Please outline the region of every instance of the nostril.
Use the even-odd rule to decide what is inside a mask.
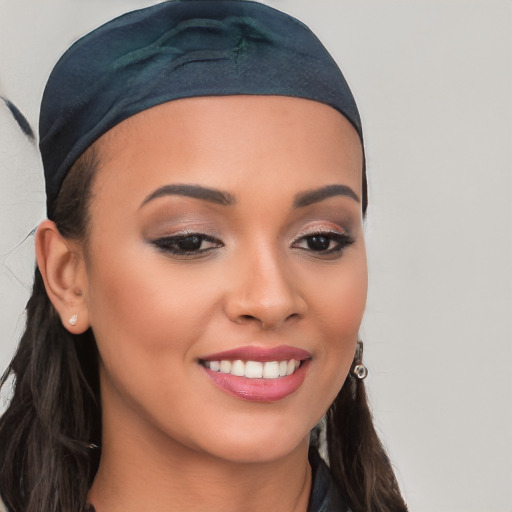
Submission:
[[[252,320],[256,320],[258,319],[254,316],[245,314],[244,315],[240,315],[240,319],[242,320],[246,320],[248,321]]]
[[[274,327],[279,324],[287,322],[301,316],[297,313],[293,313],[280,319],[276,316],[275,318],[267,314],[265,315],[261,315],[261,318],[255,315],[243,314],[238,316],[238,323],[245,323],[256,322],[261,325],[262,329],[269,329]]]
[[[268,280],[256,279],[248,283],[244,283],[244,287],[236,287],[227,294],[223,307],[227,316],[232,322],[240,324],[257,324],[264,329],[270,329],[300,319],[306,314],[307,308],[305,300],[295,289],[282,279],[277,278]]]

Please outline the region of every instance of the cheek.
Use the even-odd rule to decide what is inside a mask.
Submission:
[[[365,254],[364,250],[354,252],[346,258],[336,271],[332,271],[310,288],[317,291],[313,293],[315,308],[311,311],[312,319],[323,340],[319,349],[318,357],[322,362],[318,369],[326,377],[321,381],[325,384],[323,391],[328,407],[341,388],[352,363],[360,326],[366,303],[367,289],[367,271]]]
[[[116,359],[116,366],[134,367],[136,362],[142,363],[144,359],[150,357],[158,362],[171,348],[176,361],[186,358],[190,339],[194,339],[214,303],[214,299],[211,295],[211,287],[206,287],[201,279],[191,280],[186,272],[172,272],[172,264],[163,258],[156,263],[152,250],[138,252],[132,259],[128,256],[117,258],[109,253],[91,272],[89,300],[91,323],[103,361]]]
[[[337,269],[330,271],[326,268],[326,272],[321,276],[319,282],[310,284],[311,293],[316,298],[312,301],[315,305],[314,314],[318,316],[318,324],[323,325],[335,339],[337,333],[338,339],[356,336],[360,326],[366,303],[367,289],[367,268],[364,247],[361,247],[346,256]]]

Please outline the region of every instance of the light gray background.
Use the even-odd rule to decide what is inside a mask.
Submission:
[[[275,0],[266,2],[305,20],[327,45],[343,69],[359,103],[365,127],[370,184],[370,210],[367,226],[370,278],[369,300],[362,332],[370,375],[367,380],[378,426],[394,462],[411,512],[512,512],[512,267],[512,147],[512,3],[504,0],[464,1]],[[38,107],[44,82],[57,57],[76,37],[115,15],[154,1],[0,0],[0,93],[9,97],[36,127]],[[23,322],[22,313],[33,271],[32,239],[20,243],[44,216],[44,196],[38,152],[21,135],[4,107],[0,106],[0,365],[4,368],[14,350]]]

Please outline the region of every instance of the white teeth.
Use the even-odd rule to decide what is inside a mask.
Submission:
[[[214,371],[219,371],[220,369],[220,362],[218,361],[211,361],[209,365],[209,368]]]
[[[271,379],[275,379],[279,377],[279,363],[276,361],[272,362],[268,362],[264,363],[263,368],[263,378]]]
[[[226,360],[222,360],[221,362],[220,360],[220,372],[228,374],[229,373],[231,373],[231,369],[232,365],[231,361]]]
[[[275,379],[293,374],[300,365],[300,361],[293,359],[289,360],[266,362],[234,360],[236,361],[227,360],[215,361],[204,361],[204,366],[211,369],[212,371],[244,377],[251,379],[257,379],[261,378],[268,379]]]
[[[245,365],[245,377],[250,378],[262,378],[263,374],[263,365],[261,362],[251,361],[247,361]]]
[[[244,376],[245,372],[245,366],[242,360],[237,360],[232,363],[231,370],[230,374],[237,376]]]

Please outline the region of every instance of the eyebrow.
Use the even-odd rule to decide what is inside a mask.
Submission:
[[[172,195],[176,195],[194,198],[225,206],[233,205],[236,201],[234,196],[227,192],[198,185],[184,184],[173,184],[160,187],[146,197],[141,204],[141,207],[153,200],[162,197]]]
[[[299,208],[307,206],[335,196],[343,196],[348,197],[360,204],[360,200],[356,193],[349,186],[338,184],[332,184],[316,189],[310,190],[297,194],[294,199],[293,204],[293,208]]]

